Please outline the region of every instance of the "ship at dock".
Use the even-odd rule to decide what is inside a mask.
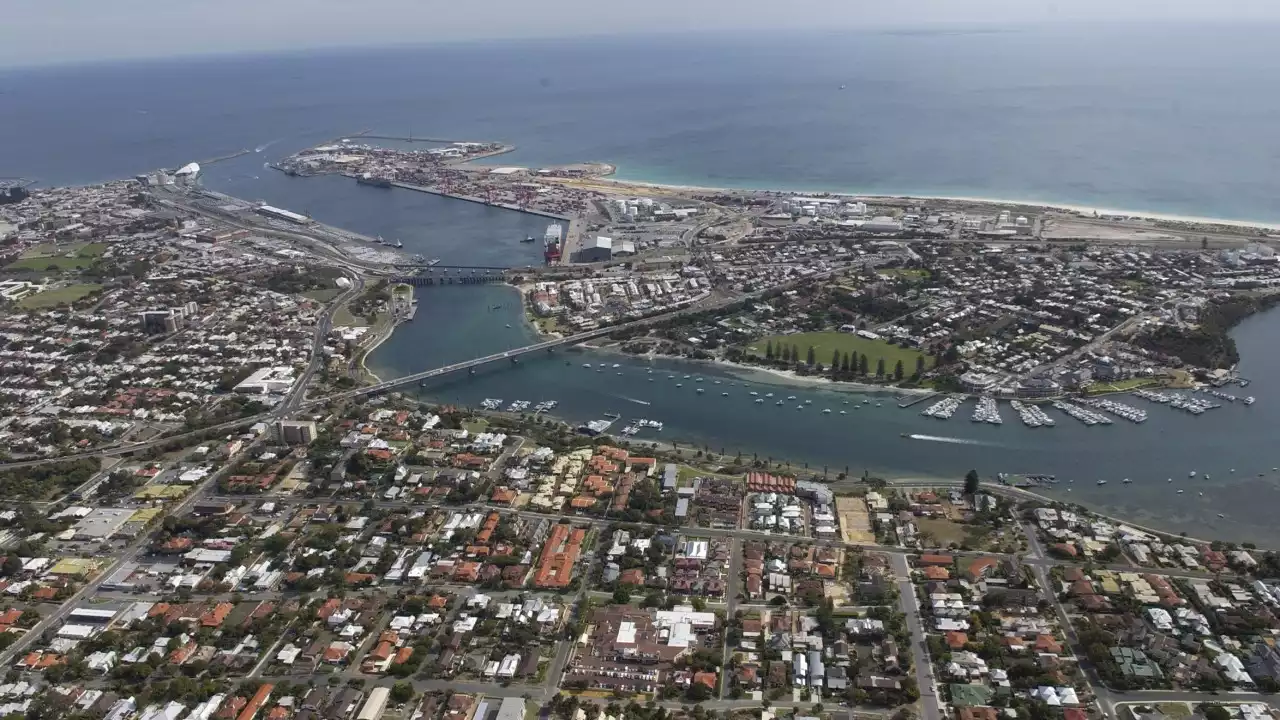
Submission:
[[[392,188],[392,179],[385,177],[372,175],[369,173],[363,173],[356,178],[358,184],[381,188]]]
[[[560,260],[562,253],[562,226],[557,223],[553,223],[547,226],[544,236],[544,259],[547,264],[551,264]]]

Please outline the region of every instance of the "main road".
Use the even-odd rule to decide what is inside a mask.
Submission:
[[[941,720],[943,716],[933,672],[933,667],[922,622],[922,617],[906,555],[901,553],[895,553],[890,556],[898,582],[899,600],[911,638],[911,652],[916,680],[918,687],[923,714],[923,720]]]

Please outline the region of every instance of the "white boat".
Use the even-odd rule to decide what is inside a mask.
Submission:
[[[1098,480],[1096,484],[1100,486],[1107,484],[1107,480]]]
[[[774,397],[774,394],[771,392],[767,393],[765,395],[766,398],[770,398]]]
[[[695,393],[702,394],[706,391],[702,388],[697,388]]]
[[[681,383],[677,383],[676,387],[679,388],[683,387],[683,384]]]
[[[758,395],[758,392],[754,391],[752,391],[748,394],[753,397],[754,397]]]
[[[590,363],[585,363],[584,362],[583,367],[587,369],[591,369],[592,367]]]
[[[724,397],[728,397],[729,393],[727,392],[722,392],[721,396]]]
[[[842,410],[838,413],[841,415],[847,415],[847,411],[843,410]]]
[[[1197,474],[1198,473],[1194,470],[1193,470],[1189,472],[1189,477],[1195,477]]]
[[[781,406],[785,403],[784,402],[780,400],[775,403],[776,406]]]
[[[805,405],[808,405],[812,403],[812,401],[807,399],[804,402]]]
[[[829,414],[832,412],[831,409],[828,408],[823,410],[823,414]]]
[[[1131,484],[1133,481],[1129,478],[1125,478],[1121,481],[1125,484]]]
[[[789,396],[786,398],[788,401],[792,401],[797,399],[796,396]]]
[[[757,404],[761,404],[765,401],[761,398],[758,398],[753,401]]]
[[[621,366],[617,363],[613,363],[611,367],[614,369],[616,369],[620,367]]]
[[[1186,491],[1182,489],[1180,489],[1176,491],[1176,494],[1182,494]]]

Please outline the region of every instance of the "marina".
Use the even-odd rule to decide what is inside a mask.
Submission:
[[[941,419],[950,419],[963,402],[962,398],[955,396],[949,396],[935,403],[921,412],[921,415]]]
[[[1105,398],[1081,400],[1082,404],[1105,411],[1135,423],[1145,422],[1148,416],[1146,411],[1120,402]]]
[[[999,413],[998,405],[995,399],[987,396],[981,396],[971,418],[972,422],[985,422],[990,424],[999,425],[1004,423]]]
[[[1034,428],[1039,427],[1055,427],[1056,421],[1049,417],[1041,408],[1036,405],[1022,402],[1014,399],[1011,403],[1012,408],[1017,412],[1024,425]]]

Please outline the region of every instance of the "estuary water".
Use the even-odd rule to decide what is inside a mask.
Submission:
[[[478,372],[439,379],[414,391],[431,400],[478,408],[482,399],[560,401],[554,415],[576,423],[614,413],[628,420],[643,418],[663,421],[662,432],[642,431],[633,441],[659,440],[791,462],[794,468],[860,475],[864,470],[887,477],[959,478],[972,467],[988,478],[999,472],[1055,474],[1060,482],[1044,493],[1169,531],[1280,546],[1274,516],[1280,501],[1280,450],[1273,441],[1280,422],[1280,384],[1274,377],[1274,359],[1280,351],[1280,312],[1274,311],[1245,320],[1235,331],[1249,388],[1231,391],[1258,398],[1253,406],[1227,403],[1198,417],[1131,396],[1116,399],[1148,410],[1149,420],[1139,425],[1117,418],[1112,426],[1086,426],[1053,409],[1046,410],[1057,420],[1056,428],[1025,428],[1009,405],[1001,404],[1002,426],[971,422],[972,400],[947,421],[920,416],[927,403],[901,410],[894,394],[837,392],[829,388],[784,384],[769,374],[677,360],[650,360],[580,349],[524,358],[518,366],[496,364]],[[370,367],[386,378],[523,345],[536,339],[523,323],[518,294],[513,288],[489,286],[423,288],[417,318],[399,329],[371,358]]]

